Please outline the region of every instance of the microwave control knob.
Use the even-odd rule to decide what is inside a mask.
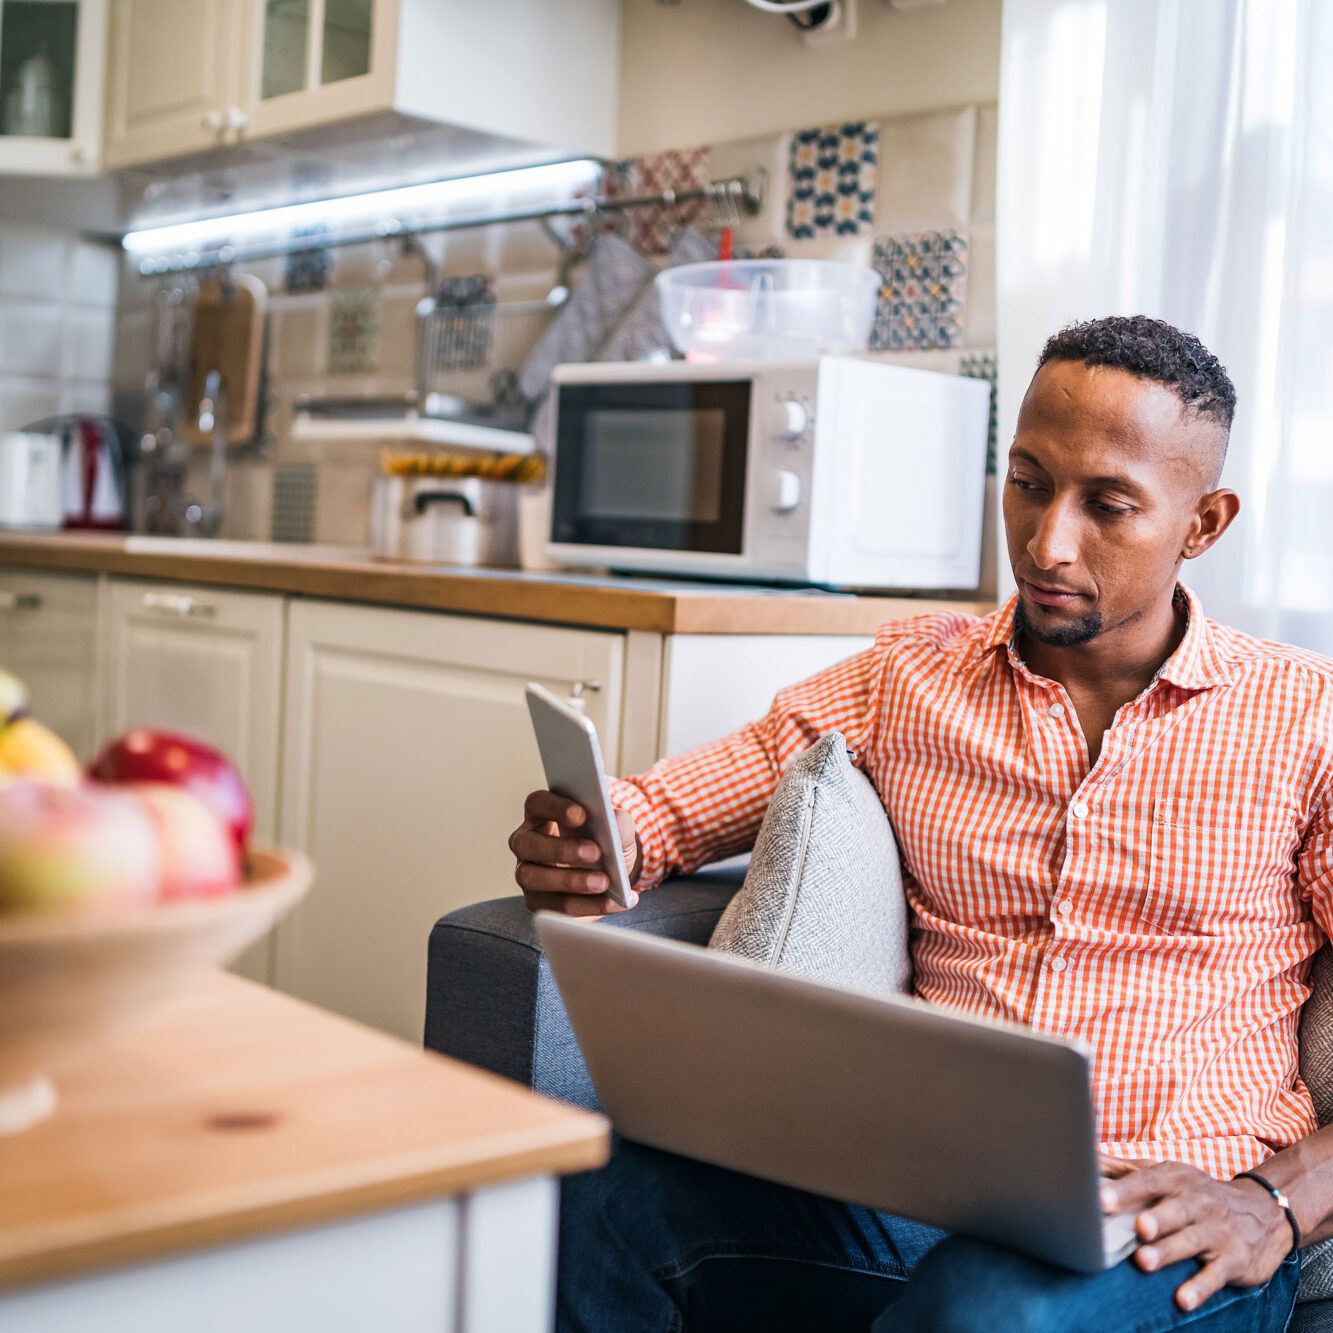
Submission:
[[[808,409],[804,403],[795,398],[788,397],[780,400],[782,415],[782,427],[779,433],[781,438],[790,441],[798,440],[806,431],[809,425],[810,418]]]
[[[789,512],[797,507],[801,500],[802,490],[801,478],[797,473],[783,468],[772,473],[770,502],[773,509],[780,513]]]

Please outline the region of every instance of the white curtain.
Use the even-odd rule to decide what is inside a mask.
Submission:
[[[1333,0],[1004,0],[999,142],[998,273],[999,404],[1001,441],[1011,438],[1017,409],[1044,338],[1068,321],[1118,313],[1150,313],[1194,332],[1220,357],[1236,384],[1239,401],[1224,481],[1241,495],[1242,514],[1215,549],[1184,569],[1212,617],[1261,635],[1333,653],[1333,75]]]

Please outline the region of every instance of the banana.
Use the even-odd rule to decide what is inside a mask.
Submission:
[[[28,713],[29,697],[27,688],[21,680],[7,671],[0,669],[0,729]]]
[[[72,750],[57,734],[36,720],[28,717],[21,717],[0,730],[0,775],[7,777],[34,777],[71,786],[78,785],[82,776],[81,768]]]

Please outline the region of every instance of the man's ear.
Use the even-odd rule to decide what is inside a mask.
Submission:
[[[1201,498],[1181,552],[1183,559],[1194,559],[1210,548],[1233,522],[1240,509],[1240,500],[1234,491],[1225,488],[1211,492]]]

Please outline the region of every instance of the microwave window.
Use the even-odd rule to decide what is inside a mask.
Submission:
[[[721,516],[726,414],[721,408],[671,411],[627,408],[593,410],[586,419],[580,511],[590,519],[631,519],[716,524]]]

